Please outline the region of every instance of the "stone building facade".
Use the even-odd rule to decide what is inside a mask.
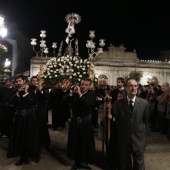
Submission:
[[[117,77],[127,77],[131,71],[139,71],[143,73],[143,75],[139,83],[143,85],[144,85],[148,84],[148,80],[150,82],[154,82],[161,85],[165,82],[169,82],[170,84],[170,62],[168,61],[164,62],[153,60],[140,60],[137,56],[137,54],[135,50],[132,52],[126,52],[124,47],[122,45],[118,47],[112,46],[108,47],[109,50],[96,57],[94,62],[95,68],[95,73],[101,83],[101,84],[116,85],[116,81]]]
[[[104,85],[116,85],[116,81],[117,77],[122,77],[126,78],[132,70],[133,71],[139,71],[143,73],[143,75],[139,83],[143,85],[149,84],[148,83],[148,81],[151,82],[162,85],[165,81],[166,82],[170,83],[170,62],[168,61],[163,62],[154,60],[140,60],[137,56],[137,54],[135,50],[133,52],[129,52],[125,51],[125,47],[121,46],[117,47],[111,45],[112,46],[108,47],[109,51],[105,51],[101,54],[95,57],[94,63],[95,67],[94,68],[95,74],[99,79],[99,84]],[[49,57],[43,57],[43,59],[40,57],[33,57],[33,59],[31,59],[30,72],[30,77],[34,75],[37,75],[40,67],[40,63],[44,64],[51,58]]]

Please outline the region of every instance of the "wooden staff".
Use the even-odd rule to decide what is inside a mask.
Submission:
[[[106,120],[106,115],[107,101],[106,102],[107,98],[106,96],[104,99],[104,109],[103,107],[104,111],[104,112],[102,120],[103,127],[102,140],[102,167],[104,170],[104,164],[105,160],[104,162],[105,158],[105,152],[104,154],[105,148],[104,149],[105,143],[105,128],[106,122],[105,118]]]
[[[108,118],[107,124],[107,128],[108,132],[107,130],[108,136],[107,134],[108,139],[108,143],[109,143],[110,137],[110,119]],[[107,100],[108,98],[108,103],[110,106],[108,108],[108,115],[111,114],[111,101],[112,97],[108,95]]]

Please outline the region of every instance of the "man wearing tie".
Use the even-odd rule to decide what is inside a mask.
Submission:
[[[143,170],[145,169],[144,160],[144,153],[146,145],[146,128],[150,113],[149,106],[148,102],[145,100],[136,96],[137,92],[138,85],[135,79],[129,78],[128,80],[127,78],[125,85],[125,89],[127,96],[122,99],[116,101],[114,105],[114,109],[116,126],[116,146],[118,149],[118,153],[120,170]]]

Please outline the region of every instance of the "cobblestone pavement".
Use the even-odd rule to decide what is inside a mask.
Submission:
[[[31,162],[29,165],[23,164],[24,165],[18,167],[14,165],[18,158],[6,158],[7,147],[8,143],[8,139],[6,138],[0,138],[0,170],[38,170],[36,169],[45,170],[69,170],[71,166],[72,166],[74,162],[68,159],[66,155],[66,146],[67,140],[68,124],[64,130],[57,131],[53,131],[49,126],[49,130],[52,143],[50,147],[50,150],[48,151],[44,148],[42,148],[41,153],[41,161],[38,163]],[[146,149],[145,158],[145,164],[146,170],[170,170],[170,142],[166,137],[165,135],[162,135],[156,132],[150,132],[150,131],[149,127],[147,131],[148,140],[148,144]],[[88,165],[94,170],[98,170],[105,169],[104,167],[106,166],[105,159],[105,155],[102,155],[102,142],[103,128],[101,125],[97,131],[95,131],[96,149],[96,162],[92,165]],[[99,116],[99,120],[100,122],[101,115]]]

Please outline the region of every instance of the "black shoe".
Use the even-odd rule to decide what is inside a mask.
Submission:
[[[160,131],[160,134],[163,135],[167,135],[167,132],[165,131]]]
[[[97,128],[99,127],[97,123],[95,126],[94,124],[94,129],[99,129]]]
[[[45,148],[48,152],[49,150],[49,145],[45,145]]]
[[[27,158],[26,160],[25,158],[24,163],[29,165],[30,163],[30,162]]]
[[[78,170],[79,167],[77,165],[73,165],[70,170]]]
[[[37,163],[40,162],[41,158],[41,156],[39,156],[36,158],[35,159],[34,161]]]
[[[24,162],[25,161],[21,158],[14,164],[17,166],[19,166],[23,164]]]
[[[152,132],[159,132],[159,130],[157,129],[151,129]]]
[[[83,169],[83,166],[80,164],[74,164],[70,170],[74,170]]]

